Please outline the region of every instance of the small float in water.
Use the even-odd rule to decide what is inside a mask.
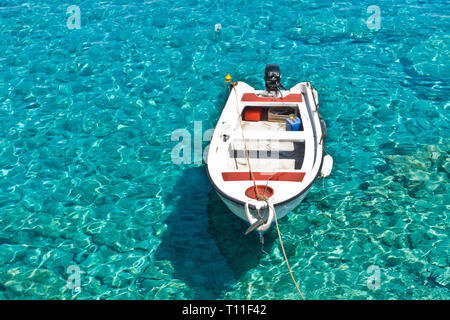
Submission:
[[[327,177],[331,172],[333,164],[332,157],[324,154],[324,139],[326,135],[326,127],[318,111],[319,106],[318,93],[309,82],[302,82],[287,90],[280,84],[281,76],[279,66],[275,64],[268,64],[265,70],[265,90],[257,90],[243,82],[235,82],[230,84],[230,94],[216,127],[210,144],[207,159],[207,170],[208,176],[217,193],[230,210],[240,218],[251,223],[247,232],[255,230],[262,232],[267,231],[275,220],[285,216],[301,203],[318,177]],[[231,77],[227,76],[226,81],[230,82]]]

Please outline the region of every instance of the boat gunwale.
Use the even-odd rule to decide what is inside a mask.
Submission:
[[[314,157],[315,159],[313,163],[318,161],[317,157],[319,152],[321,152],[320,164],[318,166],[315,176],[311,179],[310,183],[303,188],[296,194],[273,205],[278,206],[283,205],[301,196],[310,189],[317,179],[321,171],[323,163],[325,150],[322,137],[323,131],[320,113],[319,114],[317,104],[314,98],[312,86],[308,86],[309,82],[301,82],[289,90],[289,91],[298,86],[305,86],[310,92],[312,100],[308,95],[308,91],[304,92],[300,89],[300,94],[305,95],[303,102],[307,106],[308,112],[313,124],[313,136],[315,141],[316,151]],[[207,176],[216,192],[226,199],[240,206],[244,206],[247,202],[236,198],[224,192],[214,181],[211,176],[209,164],[206,163]],[[263,102],[258,102],[264,105],[272,103],[275,101],[265,101]],[[253,204],[249,203],[251,209],[255,208]],[[321,136],[319,139],[317,133],[321,132]],[[250,101],[246,101],[244,102],[253,103]],[[314,122],[318,122],[318,125]],[[229,96],[227,103],[230,98]],[[313,167],[317,165],[316,163]],[[306,100],[308,100],[308,104]]]

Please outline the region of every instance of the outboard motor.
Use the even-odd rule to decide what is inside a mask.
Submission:
[[[279,91],[280,86],[282,87],[281,83],[280,85],[281,75],[279,65],[275,64],[267,64],[265,68],[265,76],[264,76],[266,91],[269,92],[275,92],[275,93]]]

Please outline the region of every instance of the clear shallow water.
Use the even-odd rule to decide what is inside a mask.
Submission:
[[[176,165],[171,162],[172,131],[185,127],[194,136],[194,121],[202,121],[203,132],[215,125],[228,93],[222,79],[227,74],[262,89],[264,64],[276,62],[281,66],[284,86],[289,87],[300,81],[311,81],[319,92],[322,115],[328,125],[327,150],[334,158],[334,172],[328,180],[318,181],[304,202],[291,215],[279,222],[294,275],[307,299],[449,299],[450,280],[448,243],[449,223],[449,99],[450,5],[445,1],[380,2],[381,28],[377,31],[367,28],[367,8],[373,2],[278,1],[276,5],[254,1],[147,1],[81,2],[81,30],[66,27],[66,11],[72,2],[42,1],[37,4],[0,0],[0,299],[34,298],[57,299],[298,299],[285,266],[274,228],[265,235],[265,255],[261,252],[257,235],[243,236],[246,225],[228,211],[212,190],[202,164]],[[66,287],[67,266],[76,265],[81,269],[81,293],[75,293]],[[367,288],[368,266],[377,265],[380,271],[380,287],[376,290]],[[223,24],[220,35],[213,31],[216,23]]]

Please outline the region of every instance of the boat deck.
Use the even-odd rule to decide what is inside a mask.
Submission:
[[[248,155],[252,171],[253,170],[277,171],[284,170],[300,170],[302,167],[305,155],[305,142],[278,142],[275,147],[273,143],[278,141],[274,140],[265,142],[261,141],[257,141],[260,147],[258,148],[252,148],[252,143],[247,144]],[[230,143],[228,167],[238,170],[243,170],[248,171],[249,169],[247,158],[245,153],[245,149],[241,139],[241,142],[237,144]]]
[[[286,126],[285,122],[260,121],[242,121],[242,127],[244,131],[268,131],[266,130],[273,131],[286,131]]]
[[[235,134],[230,144],[229,149],[228,169],[249,171],[249,167],[245,150],[247,149],[251,167],[252,170],[269,170],[273,171],[288,170],[301,170],[305,156],[305,144],[302,131],[286,131],[286,126],[284,122],[262,121],[242,121],[242,127],[244,134],[245,144],[242,138],[242,133],[239,129]]]

